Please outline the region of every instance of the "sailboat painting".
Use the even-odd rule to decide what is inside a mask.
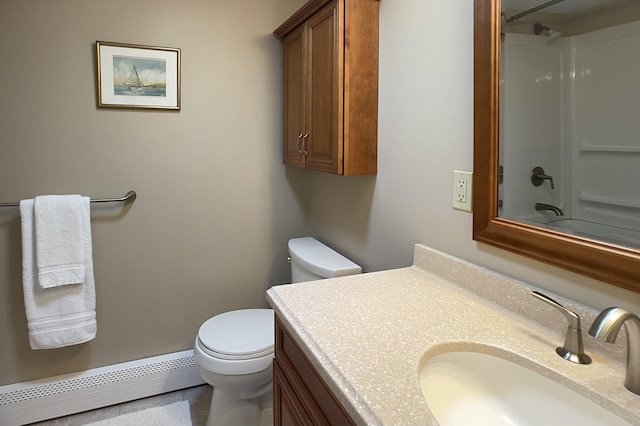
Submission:
[[[97,84],[98,108],[135,108],[177,110],[181,110],[181,50],[177,48],[150,46],[96,41]]]
[[[114,95],[137,96],[153,96],[166,97],[166,61],[163,59],[152,59],[121,56],[113,56],[113,79]]]

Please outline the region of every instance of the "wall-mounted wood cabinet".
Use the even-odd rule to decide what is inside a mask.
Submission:
[[[285,329],[279,319],[276,317],[276,330],[273,390],[274,388],[274,426],[313,426],[354,425],[355,423],[340,404],[307,358],[293,339]]]
[[[289,165],[342,175],[376,175],[377,167],[378,30],[379,0],[311,0],[277,29],[273,32],[283,42],[284,76],[284,125],[283,162]]]

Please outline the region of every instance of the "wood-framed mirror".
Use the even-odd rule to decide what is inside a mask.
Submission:
[[[636,292],[640,292],[640,250],[630,247],[564,233],[522,222],[499,217],[500,151],[500,48],[503,19],[501,15],[501,0],[475,0],[474,21],[475,26],[474,55],[474,166],[473,193],[473,239],[488,244],[523,255]]]

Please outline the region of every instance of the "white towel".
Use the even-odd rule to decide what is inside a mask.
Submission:
[[[91,219],[81,213],[81,195],[47,195],[36,197],[34,203],[36,247],[36,259],[38,270],[38,283],[43,289],[62,285],[83,283],[85,279],[85,248],[83,238],[83,221]]]
[[[95,287],[93,271],[90,220],[83,221],[83,231],[85,266],[85,278],[82,284],[43,288],[39,285],[36,265],[35,252],[34,200],[21,200],[20,205],[22,232],[23,280],[25,307],[28,324],[30,345],[32,349],[52,349],[87,342],[96,336]],[[84,216],[90,217],[89,197],[82,197],[81,207]]]

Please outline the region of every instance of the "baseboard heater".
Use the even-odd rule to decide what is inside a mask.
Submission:
[[[18,426],[86,411],[199,385],[204,383],[196,367],[192,349],[93,369],[82,372],[15,384],[0,386],[0,426]]]

